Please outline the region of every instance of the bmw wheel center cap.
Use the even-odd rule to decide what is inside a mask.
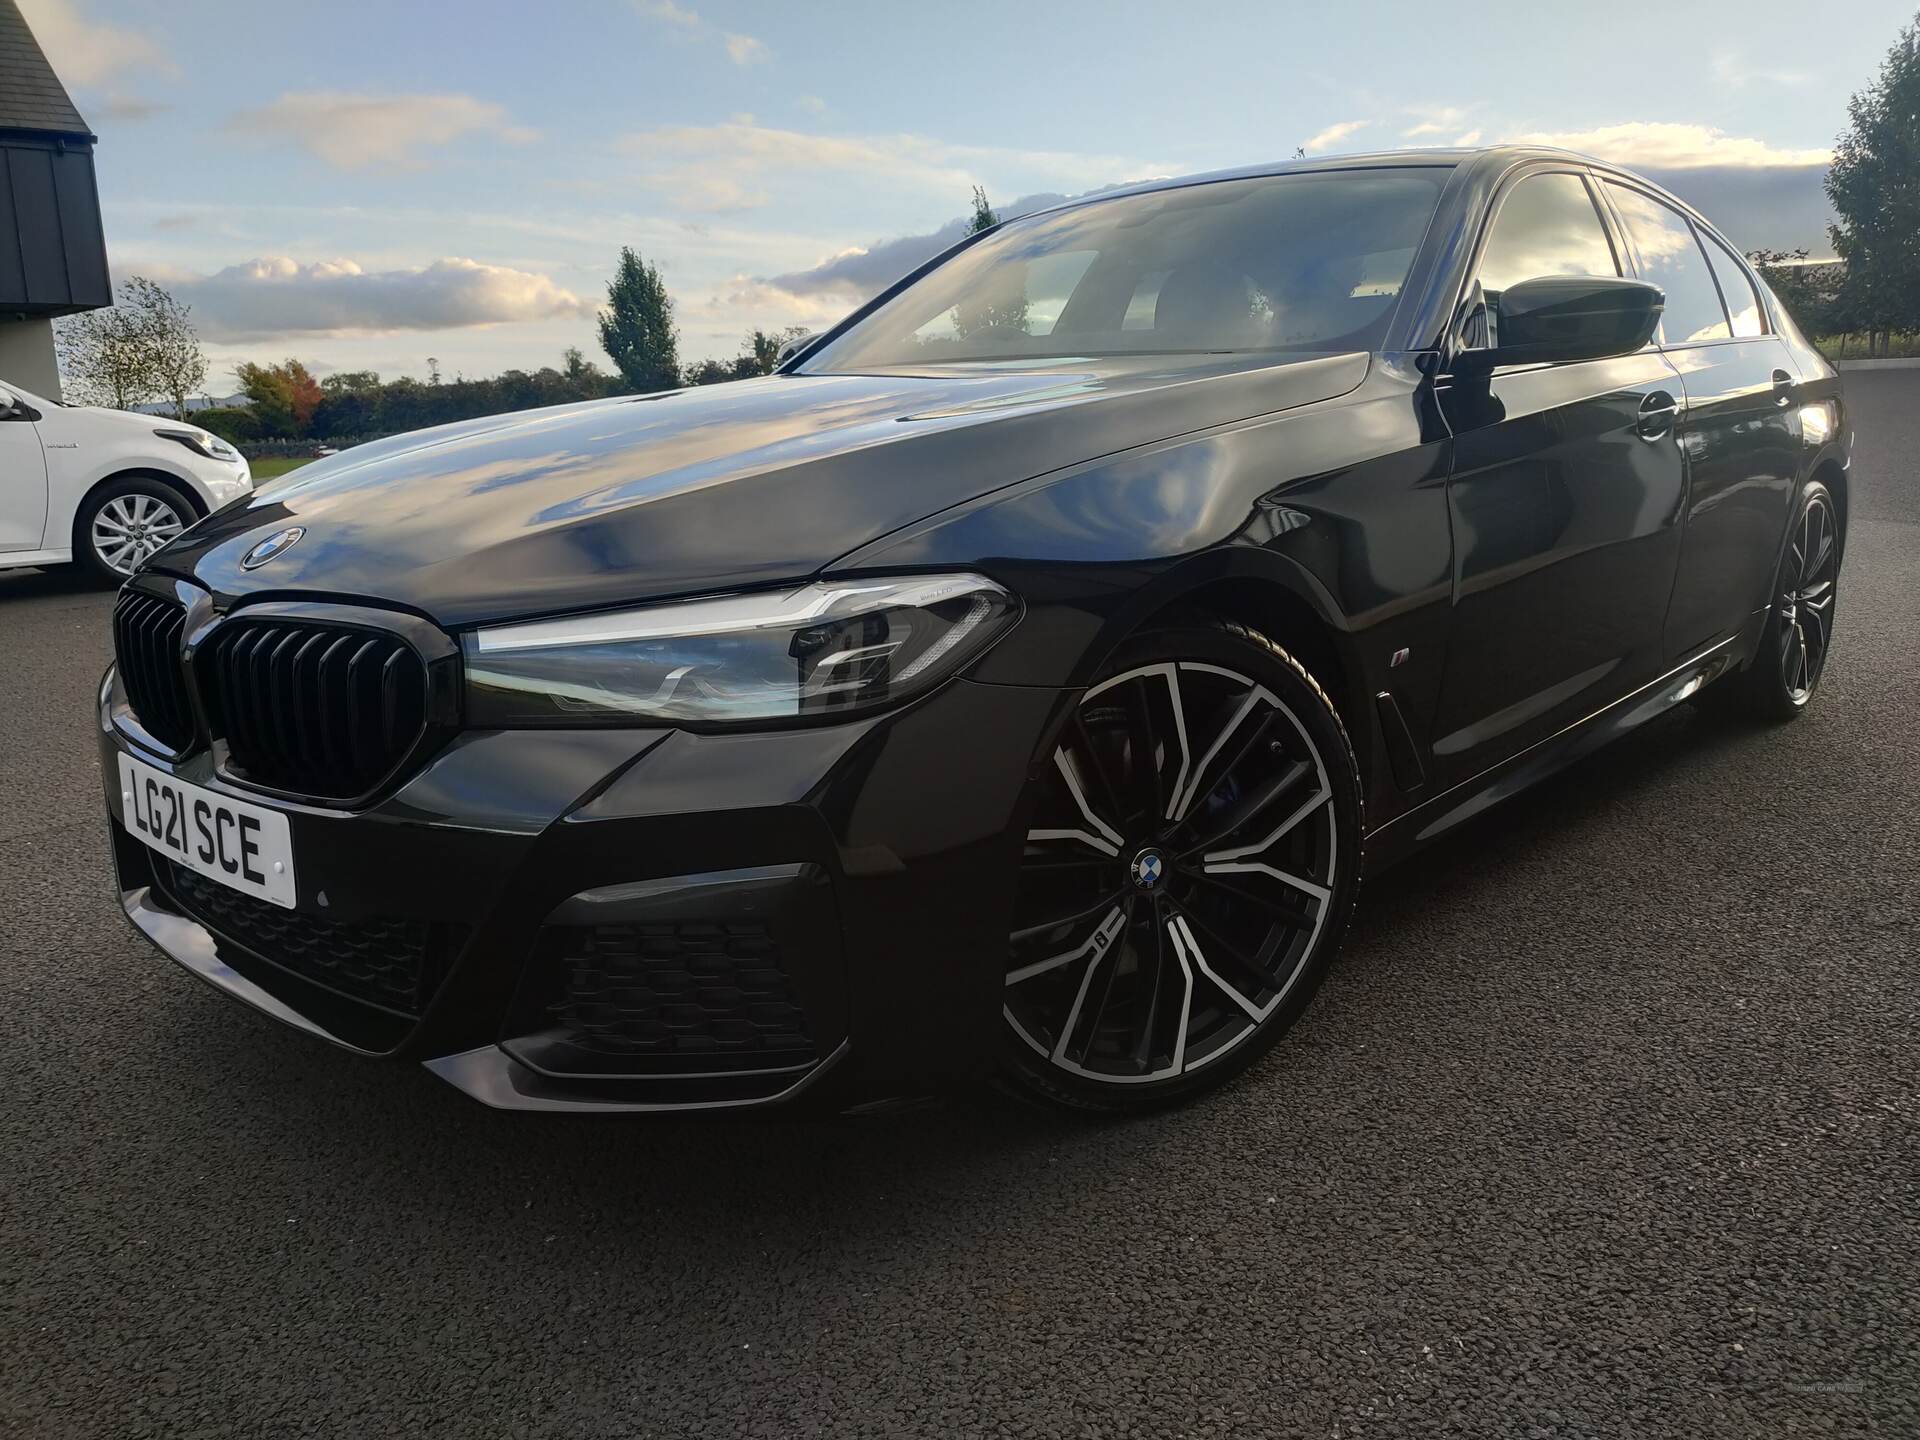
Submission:
[[[1158,849],[1143,849],[1133,860],[1130,869],[1131,877],[1135,885],[1142,890],[1152,890],[1158,886],[1166,872],[1166,863]]]

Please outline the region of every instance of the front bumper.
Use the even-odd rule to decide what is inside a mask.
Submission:
[[[1002,969],[1027,772],[1065,697],[1061,691],[956,680],[904,711],[828,727],[710,736],[677,730],[534,730],[461,733],[393,793],[359,812],[286,804],[298,878],[298,908],[277,912],[180,871],[128,835],[115,776],[122,749],[191,783],[261,804],[263,796],[220,778],[205,753],[170,764],[138,742],[110,685],[97,713],[104,789],[122,909],[158,948],[206,981],[291,1026],[363,1054],[413,1058],[473,1097],[500,1108],[594,1112],[734,1108],[807,1102],[841,1105],[944,1088],[980,1073],[999,1042]]]

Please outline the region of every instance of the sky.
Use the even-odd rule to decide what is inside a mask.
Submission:
[[[623,244],[658,264],[676,303],[683,361],[734,354],[750,328],[824,327],[958,231],[976,183],[1003,209],[1139,179],[1315,154],[1531,139],[1579,148],[1646,171],[1701,208],[1741,245],[1829,252],[1820,179],[1853,92],[1869,82],[1917,0],[1834,0],[1813,24],[1803,3],[1707,1],[1659,5],[1422,4],[969,0],[964,4],[710,0],[330,0],[322,5],[201,0],[20,0],[24,14],[92,127],[112,271],[155,278],[192,306],[219,395],[237,361],[299,357],[319,374],[340,370],[479,376],[558,363],[569,345],[602,362],[593,318]]]

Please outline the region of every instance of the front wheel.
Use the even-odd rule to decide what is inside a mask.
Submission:
[[[1037,782],[1019,878],[1005,978],[1003,1076],[1017,1091],[1060,1105],[1105,1110],[1141,1109],[1189,1097],[1241,1071],[1289,1030],[1321,982],[1353,907],[1361,861],[1361,792],[1354,756],[1338,712],[1306,669],[1268,638],[1238,625],[1201,623],[1150,631],[1128,642],[1082,699]]]
[[[194,509],[183,494],[171,484],[146,476],[131,476],[109,483],[84,501],[74,523],[74,561],[101,582],[117,585],[129,577],[146,559],[184,531],[196,518]]]

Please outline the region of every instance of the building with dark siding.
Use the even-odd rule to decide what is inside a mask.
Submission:
[[[12,0],[0,0],[0,378],[56,399],[60,392],[51,328],[52,318],[113,303],[93,160],[95,139]]]

